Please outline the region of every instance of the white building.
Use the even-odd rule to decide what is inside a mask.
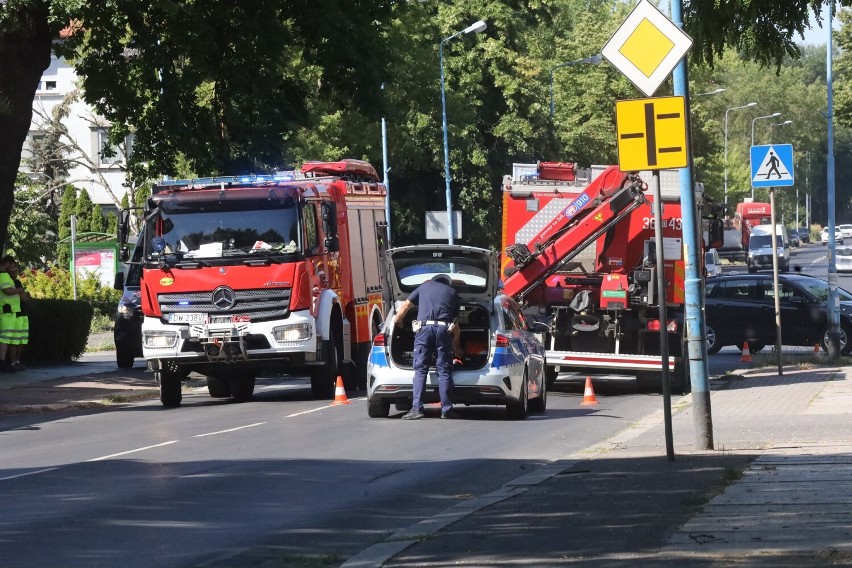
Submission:
[[[55,107],[62,103],[65,97],[77,93],[76,99],[70,106],[67,118],[63,121],[69,136],[60,142],[68,148],[65,158],[73,163],[68,173],[67,183],[86,189],[93,203],[100,205],[104,211],[117,211],[121,199],[127,191],[123,166],[125,162],[124,154],[132,143],[132,139],[123,147],[116,149],[115,156],[103,157],[102,151],[106,144],[108,122],[95,114],[93,109],[84,102],[78,92],[77,76],[73,68],[64,60],[53,55],[49,66],[42,76],[33,104],[33,117],[29,133],[22,152],[21,172],[37,177],[30,169],[28,161],[32,156],[33,141],[44,135],[45,129]]]

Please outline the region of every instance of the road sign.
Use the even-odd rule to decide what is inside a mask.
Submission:
[[[751,146],[750,151],[752,188],[766,187],[790,186],[794,185],[794,171],[793,146],[789,144]]]
[[[669,75],[691,47],[692,39],[647,0],[641,0],[607,43],[601,52],[603,56],[629,79],[647,96],[651,96]]]
[[[686,138],[685,97],[662,97],[656,98],[616,101],[616,113],[619,168],[623,171],[652,170],[687,167],[688,163]]]

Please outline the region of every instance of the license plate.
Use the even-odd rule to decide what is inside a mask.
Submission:
[[[201,324],[206,322],[206,314],[202,313],[173,313],[169,315],[169,323],[194,324]]]

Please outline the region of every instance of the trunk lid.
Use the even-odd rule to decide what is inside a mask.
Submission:
[[[400,247],[387,250],[385,255],[388,280],[394,300],[403,301],[421,284],[440,274],[446,274],[452,278],[452,286],[459,294],[463,303],[472,302],[484,303],[490,306],[497,293],[498,285],[497,253],[481,248],[458,245],[438,244]]]

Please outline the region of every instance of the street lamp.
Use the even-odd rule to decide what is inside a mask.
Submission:
[[[444,46],[446,42],[460,35],[471,33],[479,33],[486,29],[487,25],[482,19],[459,31],[441,40],[439,49],[440,63],[440,81],[442,104],[443,141],[444,149],[446,192],[448,239],[448,244],[454,244],[454,222],[452,212],[452,201],[448,141],[448,135],[445,86],[444,57]]]
[[[763,119],[774,118],[780,116],[781,114],[779,111],[770,115],[763,116],[754,118],[752,122],[751,139],[751,146],[754,146],[754,135],[755,121]],[[751,197],[753,201],[754,198],[754,187],[752,184],[751,193]]]
[[[732,110],[737,110],[756,106],[757,102],[751,102],[745,105],[728,108],[725,113],[724,128],[724,200],[726,212],[727,212],[728,195],[727,172],[727,151],[728,129],[728,113]]]
[[[701,96],[705,96],[718,94],[726,91],[726,89],[724,88],[718,88],[713,91],[709,92],[701,93],[694,95],[693,94],[693,98]]]
[[[550,116],[553,117],[555,112],[554,93],[554,71],[559,68],[580,64],[597,64],[603,60],[603,56],[601,54],[597,54],[590,57],[574,61],[561,63],[551,67],[550,72]]]
[[[793,123],[793,121],[791,120],[786,120],[786,121],[779,123],[774,124],[772,125],[773,127],[778,126],[783,126],[788,125]]]

